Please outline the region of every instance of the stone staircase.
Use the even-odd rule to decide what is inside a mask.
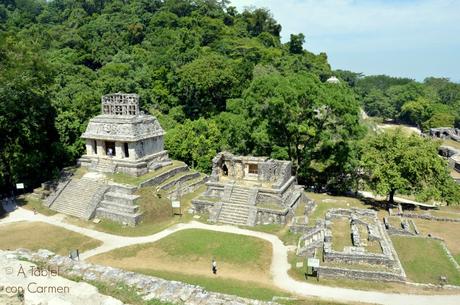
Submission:
[[[84,178],[78,179],[73,177],[54,201],[50,207],[53,210],[57,212],[73,216],[80,218],[89,219],[92,213],[91,206],[94,205],[94,210],[96,207],[94,204],[97,199],[96,197],[108,187],[104,182]]]
[[[224,196],[224,198],[218,220],[218,222],[236,225],[248,225],[248,220],[250,215],[251,207],[249,204],[249,198],[250,190],[248,189],[236,186],[227,186],[231,187],[231,191],[227,191],[227,196]]]
[[[250,211],[251,207],[246,204],[233,204],[224,202],[219,215],[218,222],[236,225],[247,225]]]
[[[234,186],[230,195],[230,197],[228,200],[229,203],[234,204],[242,205],[246,205],[248,204],[249,196],[249,189],[242,188],[240,187]]]
[[[109,191],[105,193],[103,198],[96,211],[96,217],[101,218],[107,218],[120,223],[124,223],[131,226],[136,225],[140,221],[142,213],[139,212],[139,208],[136,204],[136,200],[140,197],[138,195],[134,195],[136,188],[134,187],[115,184],[110,186]]]
[[[111,159],[107,159],[99,158],[99,159],[97,162],[91,169],[99,172],[108,173],[115,173],[117,166]]]

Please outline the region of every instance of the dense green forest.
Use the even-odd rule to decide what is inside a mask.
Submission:
[[[202,171],[209,172],[212,158],[220,150],[228,150],[238,154],[266,155],[275,158],[292,160],[301,183],[330,190],[347,190],[353,181],[359,163],[360,141],[366,134],[366,129],[360,120],[360,104],[371,115],[397,119],[423,126],[458,124],[459,86],[443,79],[428,79],[422,84],[406,79],[397,79],[384,76],[366,77],[349,71],[332,71],[325,53],[316,55],[302,48],[306,37],[302,34],[292,35],[286,44],[280,41],[281,26],[266,9],[254,8],[238,12],[228,1],[204,0],[51,0],[3,0],[0,9],[0,193],[8,193],[16,182],[23,182],[30,188],[58,173],[63,166],[72,165],[83,152],[84,146],[80,138],[89,119],[99,113],[102,94],[118,92],[139,93],[143,110],[156,115],[167,132],[165,143],[172,158],[182,160]],[[334,74],[343,80],[340,84],[331,84],[324,81]]]
[[[397,78],[384,75],[368,76],[364,77],[360,74],[347,71],[335,71],[336,74],[349,83],[356,93],[359,100],[368,115],[385,119],[389,119],[418,127],[423,131],[428,131],[429,128],[438,127],[460,127],[460,84],[451,82],[445,78],[438,78],[430,77],[425,79],[422,83],[406,78]]]

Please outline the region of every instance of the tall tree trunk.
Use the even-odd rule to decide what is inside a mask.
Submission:
[[[390,190],[389,197],[389,203],[392,204],[394,203],[394,197],[396,190],[392,190],[394,189]]]

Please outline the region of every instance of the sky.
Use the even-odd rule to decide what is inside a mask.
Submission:
[[[288,41],[291,33],[304,33],[306,37],[304,48],[315,53],[325,52],[333,69],[341,69],[364,73],[365,75],[384,74],[401,77],[407,77],[421,81],[427,76],[446,77],[456,82],[460,82],[460,0],[289,0],[231,0],[231,5],[235,6],[241,11],[246,7],[267,7],[282,26],[282,42]]]

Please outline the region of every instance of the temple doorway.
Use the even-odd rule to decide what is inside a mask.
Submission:
[[[223,176],[228,176],[228,169],[225,163],[222,165],[222,168]]]
[[[115,150],[115,142],[107,141],[105,143],[106,155],[109,156],[114,156],[116,155]]]

